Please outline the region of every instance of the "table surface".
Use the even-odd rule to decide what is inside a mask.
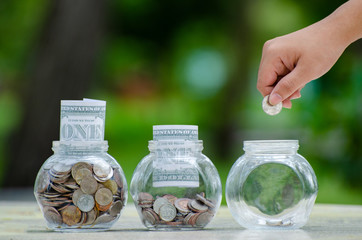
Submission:
[[[44,239],[95,239],[99,240],[114,239],[136,239],[138,238],[150,240],[174,239],[172,240],[185,239],[190,240],[195,239],[199,240],[206,239],[210,240],[215,239],[231,240],[232,239],[254,240],[259,239],[277,240],[284,239],[302,240],[317,239],[362,239],[362,206],[350,205],[334,205],[316,204],[313,209],[312,213],[308,222],[302,229],[294,230],[247,230],[238,225],[231,215],[226,206],[222,206],[213,220],[204,230],[184,231],[149,231],[142,225],[135,208],[133,204],[129,204],[125,207],[119,220],[110,230],[102,232],[62,233],[50,231],[47,227],[38,206],[35,201],[0,201],[0,239],[35,239],[39,240]]]

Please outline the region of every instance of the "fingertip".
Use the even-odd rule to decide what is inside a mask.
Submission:
[[[283,102],[283,106],[284,108],[291,109],[292,107],[292,103],[289,99],[284,101]]]
[[[277,93],[272,93],[269,98],[269,103],[274,106],[275,105],[279,104],[283,100],[281,96]]]

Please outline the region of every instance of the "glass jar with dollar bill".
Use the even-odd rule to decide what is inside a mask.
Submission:
[[[220,179],[217,170],[209,159],[201,152],[203,148],[202,141],[198,140],[198,130],[197,126],[182,125],[162,125],[153,127],[153,140],[149,142],[149,146],[150,154],[145,157],[138,165],[133,175],[130,187],[130,191],[134,201],[136,208],[143,223],[146,227],[153,230],[196,229],[200,229],[206,226],[213,218],[220,205],[222,193]]]
[[[272,140],[268,141],[245,141],[244,146],[245,154],[236,161],[229,173],[226,185],[226,198],[228,206],[233,216],[238,223],[244,227],[249,228],[298,228],[305,225],[309,217],[316,198],[318,189],[316,176],[312,168],[306,159],[297,153],[299,145],[297,140]]]
[[[103,126],[96,125],[89,127],[93,123],[105,123],[99,119],[95,120],[93,116],[105,116],[99,111],[105,111],[105,108],[99,108],[98,104],[106,104],[94,101],[86,102],[78,101],[62,102],[62,110],[64,106],[67,111],[62,112],[68,119],[65,125],[61,118],[61,140],[52,142],[54,154],[45,161],[37,175],[34,187],[34,193],[48,227],[53,230],[74,232],[85,231],[99,231],[109,229],[118,219],[127,200],[127,183],[122,169],[115,159],[107,153],[108,149],[108,142],[103,140]],[[91,129],[99,129],[98,133]],[[62,129],[66,124],[68,129]],[[81,131],[89,128],[91,131]]]

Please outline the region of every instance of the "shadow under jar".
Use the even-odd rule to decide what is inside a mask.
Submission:
[[[304,226],[307,222],[316,198],[318,189],[316,176],[312,168],[306,159],[297,153],[299,146],[297,140],[266,140],[264,141],[244,141],[244,146],[245,154],[236,161],[229,173],[226,185],[226,201],[231,212],[236,221],[245,228],[284,228],[288,229],[293,228],[298,228]]]
[[[221,199],[221,183],[217,170],[209,159],[201,152],[203,148],[202,142],[195,137],[186,136],[178,130],[195,130],[197,135],[197,126],[173,125],[168,125],[164,126],[154,126],[154,140],[149,142],[149,146],[150,154],[143,158],[137,167],[133,175],[130,187],[130,191],[139,215],[144,225],[151,230],[187,230],[204,228],[214,217],[220,205]],[[155,137],[155,129],[167,129],[175,133],[171,139]]]
[[[127,183],[122,169],[115,159],[107,153],[108,147],[107,141],[91,142],[71,142],[53,141],[53,148],[54,154],[46,160],[39,171],[35,182],[34,191],[35,196],[49,228],[56,231],[78,232],[81,231],[100,231],[109,229],[119,218],[122,210],[127,201]]]

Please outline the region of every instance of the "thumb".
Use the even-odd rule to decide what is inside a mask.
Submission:
[[[269,98],[269,102],[271,105],[275,105],[287,99],[294,93],[302,87],[308,80],[303,76],[303,72],[300,67],[296,66],[298,67],[295,68],[289,73],[282,78],[276,85],[273,89],[271,93]]]

